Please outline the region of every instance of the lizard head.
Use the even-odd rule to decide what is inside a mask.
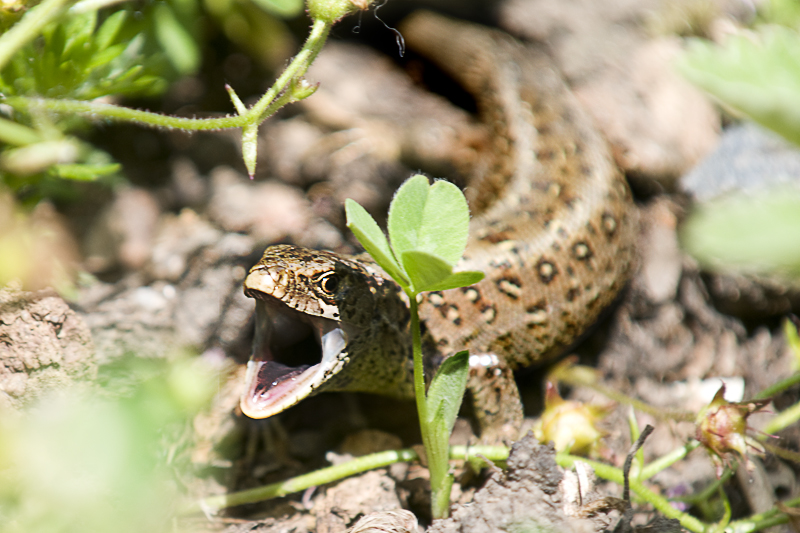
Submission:
[[[309,396],[343,369],[349,359],[347,345],[371,326],[375,304],[374,277],[360,264],[328,252],[316,251],[290,245],[276,245],[267,248],[261,259],[250,271],[244,282],[244,294],[256,300],[255,331],[252,354],[247,369],[240,405],[246,415],[253,418],[265,418],[281,412]]]

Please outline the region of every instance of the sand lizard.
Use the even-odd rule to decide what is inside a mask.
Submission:
[[[518,428],[522,414],[512,369],[550,359],[574,342],[612,301],[631,275],[636,217],[628,185],[611,158],[607,145],[541,48],[520,43],[504,33],[420,11],[408,18],[400,28],[409,45],[436,63],[475,97],[481,118],[491,132],[491,146],[473,169],[466,193],[473,213],[470,238],[460,269],[483,270],[487,277],[475,286],[426,295],[420,306],[429,369],[453,352],[467,348],[472,355],[469,385],[479,423],[485,428]],[[245,279],[245,293],[257,300],[256,338],[241,403],[244,414],[260,419],[277,413],[318,391],[347,389],[411,397],[411,370],[407,304],[399,288],[368,261],[286,245],[270,246]],[[310,349],[312,358],[299,357],[298,341],[311,333],[321,347]]]

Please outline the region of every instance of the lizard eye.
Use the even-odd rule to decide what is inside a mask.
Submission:
[[[324,292],[331,295],[334,294],[339,284],[339,278],[336,274],[332,273],[328,273],[319,279],[319,285]]]

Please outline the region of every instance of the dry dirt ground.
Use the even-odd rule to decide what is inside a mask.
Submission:
[[[480,131],[470,99],[413,54],[400,62],[361,43],[332,40],[307,76],[321,85],[314,97],[281,113],[262,127],[257,178],[248,181],[238,157],[235,136],[225,134],[186,136],[110,127],[109,147],[127,145],[120,154],[131,177],[92,217],[72,218],[87,267],[99,277],[68,305],[52,293],[24,294],[5,290],[0,301],[0,336],[10,348],[0,352],[2,400],[16,406],[48,387],[93,376],[98,368],[130,352],[149,357],[167,357],[183,345],[223,362],[225,380],[212,410],[197,419],[194,458],[199,474],[190,487],[198,498],[282,480],[327,464],[341,455],[416,445],[420,440],[411,403],[344,393],[315,397],[270,421],[247,420],[236,409],[238,390],[252,335],[252,304],[240,291],[243,278],[268,243],[287,242],[345,252],[355,251],[354,239],[343,230],[343,199],[352,197],[378,216],[385,211],[394,189],[415,170],[449,177],[453,160]],[[566,78],[609,139],[615,158],[630,178],[641,214],[640,259],[636,277],[611,313],[575,351],[582,361],[597,368],[603,384],[662,409],[699,410],[716,390],[721,376],[745,399],[790,374],[790,355],[780,331],[780,317],[798,304],[796,291],[702,272],[679,248],[678,228],[699,191],[691,171],[731,134],[721,132],[719,110],[673,72],[670,61],[681,49],[682,20],[694,16],[710,36],[749,15],[723,3],[708,2],[708,12],[675,12],[675,3],[655,0],[548,2],[544,0],[511,0],[494,4],[460,6],[463,17],[492,11],[496,24],[519,37],[545,42]],[[518,448],[508,473],[493,473],[482,491],[475,491],[487,478],[459,472],[455,497],[461,504],[450,521],[435,524],[433,531],[496,531],[513,521],[519,531],[548,525],[561,530],[597,531],[612,526],[620,513],[600,513],[590,519],[574,509],[573,473],[558,470],[547,448],[525,440]],[[233,509],[219,517],[192,517],[187,524],[196,530],[342,532],[367,513],[403,508],[414,511],[423,525],[430,523],[424,469],[415,464],[397,465],[279,500]],[[736,517],[770,508],[777,497],[797,496],[797,466],[768,456],[726,486]],[[657,491],[697,492],[714,480],[714,468],[704,451],[699,450],[651,480]],[[644,447],[647,459],[661,456],[694,436],[693,424],[668,422],[637,412],[637,422],[657,428]],[[626,407],[618,406],[604,422],[606,449],[604,459],[620,467],[630,446]],[[518,375],[528,417],[535,417],[542,407],[544,368]],[[725,173],[724,156],[705,160],[703,186]],[[598,404],[609,400],[581,387],[561,391],[571,398]],[[755,131],[749,144],[755,157],[777,141]],[[599,484],[584,501],[622,494],[619,485]],[[800,440],[796,426],[781,434],[780,446],[797,450]],[[774,411],[794,403],[800,392],[796,387],[774,399]],[[394,43],[392,35],[366,20],[363,34]],[[646,506],[635,506],[640,524],[654,516]],[[469,442],[469,423],[459,423],[457,438]],[[408,5],[386,6],[389,21]],[[757,428],[764,420],[754,415],[749,421]],[[755,477],[764,489],[751,490]]]

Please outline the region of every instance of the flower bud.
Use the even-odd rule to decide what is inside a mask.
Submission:
[[[724,398],[725,386],[724,383],[717,392],[711,402],[699,412],[696,421],[696,437],[708,451],[716,467],[718,477],[722,475],[723,468],[730,465],[730,454],[736,454],[744,460],[747,469],[753,468],[747,457],[748,451],[759,454],[764,453],[764,447],[747,433],[749,429],[746,420],[753,413],[761,410],[769,404],[771,400],[755,400],[737,403],[729,402]]]
[[[601,454],[602,450],[600,440],[606,433],[597,428],[597,423],[609,413],[611,406],[593,406],[574,401],[567,401],[562,398],[553,384],[549,381],[546,388],[545,408],[534,430],[535,437],[542,442],[553,442],[557,450],[575,454],[596,456]]]

